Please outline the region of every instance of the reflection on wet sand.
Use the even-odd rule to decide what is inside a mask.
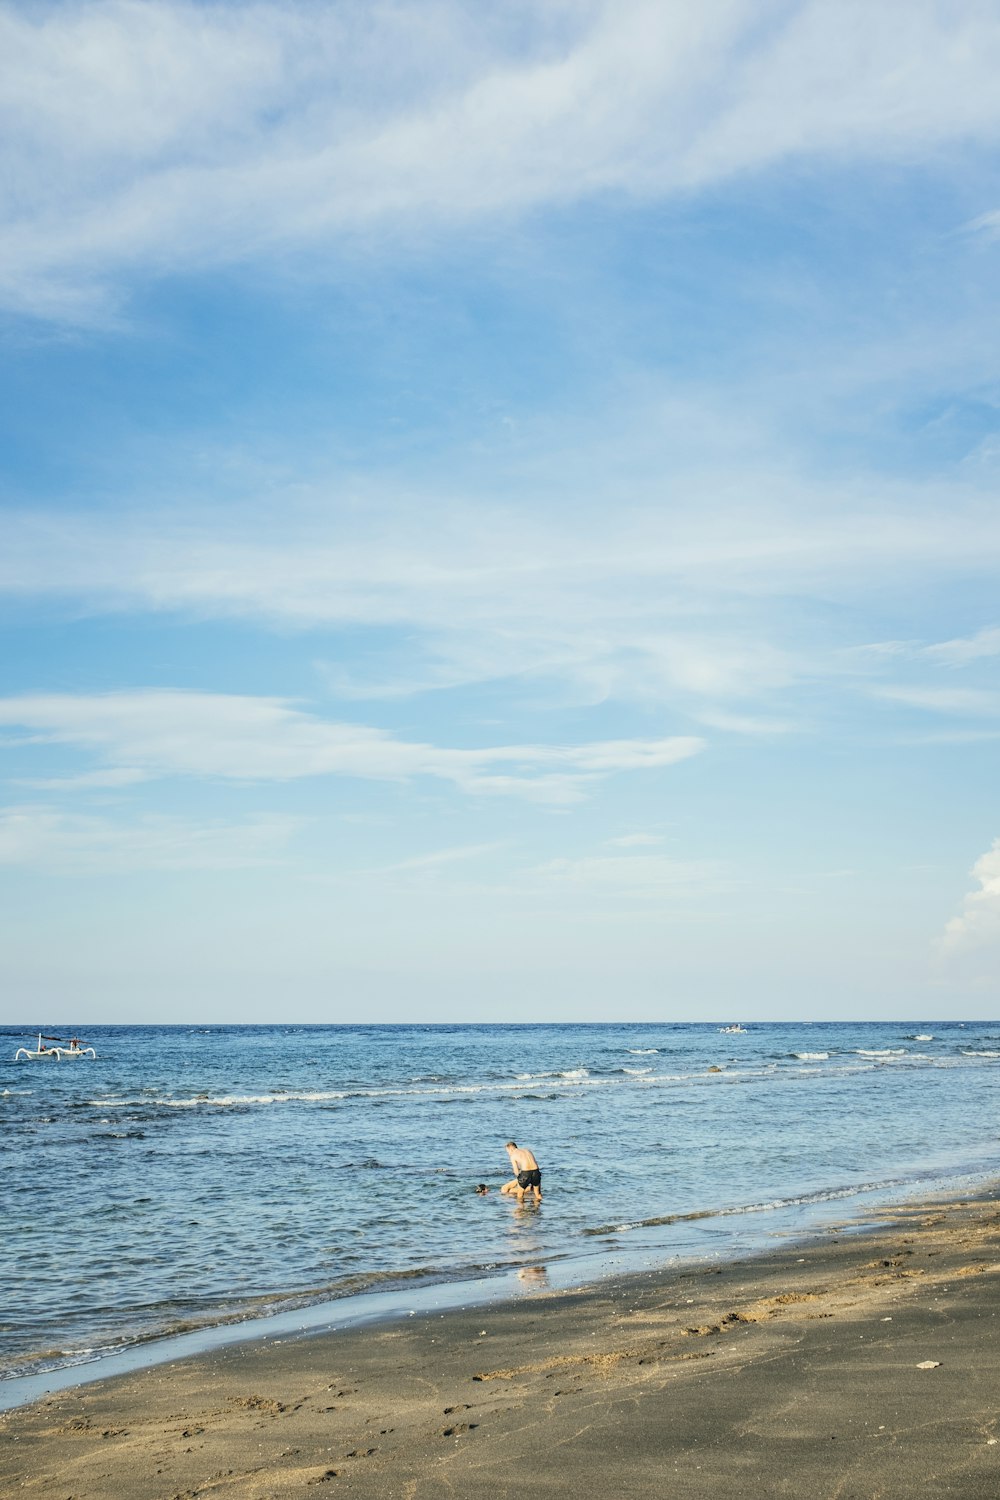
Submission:
[[[541,1202],[525,1199],[511,1205],[509,1231],[517,1258],[530,1258],[539,1257],[537,1263],[522,1266],[517,1273],[518,1280],[540,1287],[548,1285],[548,1271],[540,1259],[546,1252],[538,1231],[539,1223],[537,1217],[541,1212]]]

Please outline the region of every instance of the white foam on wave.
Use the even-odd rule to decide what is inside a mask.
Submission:
[[[256,1105],[266,1105],[289,1102],[322,1102],[345,1099],[349,1096],[344,1091],[311,1091],[253,1095],[199,1096],[176,1098],[167,1097],[149,1098],[96,1098],[85,1101],[88,1105],[107,1108],[136,1107],[196,1108],[200,1106],[226,1107]]]
[[[725,1216],[773,1211],[791,1207],[804,1206],[846,1199],[870,1192],[879,1191],[897,1184],[897,1180],[890,1178],[836,1188],[819,1189],[812,1192],[740,1206],[719,1209],[719,1216]]]
[[[269,1095],[229,1095],[196,1100],[195,1102],[206,1103],[221,1107],[292,1102],[323,1102],[341,1100],[349,1096],[343,1091],[311,1091],[309,1092],[291,1092]]]
[[[80,1102],[101,1109],[159,1108],[176,1110],[248,1108],[301,1104],[336,1104],[350,1100],[395,1101],[459,1098],[478,1095],[521,1093],[527,1083],[561,1089],[595,1088],[670,1085],[701,1085],[720,1082],[720,1073],[709,1075],[702,1069],[686,1072],[655,1073],[654,1066],[621,1066],[617,1076],[592,1076],[586,1067],[518,1073],[512,1078],[470,1083],[435,1083],[432,1075],[424,1075],[402,1085],[244,1094],[171,1096],[143,1091],[124,1097],[96,1097]],[[861,1049],[836,1057],[834,1072],[848,1073],[872,1068],[885,1061],[905,1058],[908,1062],[947,1066],[947,1060],[909,1052],[902,1048]],[[736,1083],[774,1074],[780,1064],[771,1061],[754,1068],[741,1067],[722,1076],[723,1081]],[[804,1064],[832,1060],[833,1053],[800,1051],[786,1055]],[[789,1069],[788,1076],[823,1078],[831,1071],[812,1068]],[[1000,1058],[1000,1049],[964,1050],[966,1057]],[[633,1056],[656,1055],[660,1049],[625,1049]],[[848,1060],[850,1054],[858,1058],[855,1064]],[[955,1057],[950,1065],[960,1065]]]
[[[836,1188],[827,1188],[796,1195],[743,1204],[722,1205],[714,1208],[689,1210],[655,1217],[584,1229],[583,1233],[588,1236],[605,1236],[625,1233],[636,1230],[652,1229],[708,1219],[723,1218],[772,1212],[852,1198],[865,1193],[880,1191],[897,1184],[897,1179],[889,1178]]]
[[[160,1107],[178,1109],[266,1106],[299,1102],[318,1103],[370,1099],[428,1099],[522,1090],[525,1082],[547,1083],[550,1087],[562,1083],[574,1086],[605,1087],[616,1083],[612,1078],[591,1078],[586,1068],[534,1074],[516,1074],[516,1081],[495,1081],[481,1084],[432,1086],[419,1088],[401,1087],[315,1091],[294,1091],[266,1094],[211,1096],[94,1098],[82,1102],[89,1106],[107,1108],[143,1108]]]
[[[916,1034],[910,1039],[917,1041],[925,1042],[934,1040],[933,1034]]]
[[[557,1079],[573,1081],[589,1078],[589,1069],[581,1067],[576,1069],[564,1070],[549,1070],[536,1073],[529,1072],[517,1074],[517,1078],[522,1081],[539,1081]]]
[[[702,1081],[704,1077],[704,1073],[683,1073],[657,1074],[651,1071],[643,1076],[643,1083],[684,1083]]]

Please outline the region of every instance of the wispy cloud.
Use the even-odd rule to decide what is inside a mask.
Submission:
[[[948,665],[963,666],[975,661],[1000,655],[1000,627],[989,627],[981,630],[969,637],[959,638],[930,645],[924,648],[924,655]]]
[[[606,841],[608,845],[616,847],[626,848],[661,845],[664,838],[660,835],[642,832],[637,832],[609,839]]]
[[[381,631],[381,656],[321,671],[330,689],[356,701],[383,701],[502,679],[557,686],[572,701],[628,700],[676,706],[708,726],[743,735],[779,735],[796,727],[785,695],[822,679],[832,683],[889,671],[907,660],[908,642],[856,651],[857,602],[890,572],[902,593],[924,585],[992,577],[1000,566],[1000,515],[975,486],[897,482],[878,504],[860,484],[844,486],[738,463],[717,472],[658,472],[669,458],[654,451],[633,494],[614,478],[614,455],[597,452],[580,487],[570,529],[554,473],[542,472],[528,497],[502,504],[474,492],[454,502],[402,485],[361,507],[338,503],[347,481],[332,478],[322,504],[282,506],[281,521],[248,496],[238,537],[221,511],[140,513],[139,507],[83,516],[7,511],[0,519],[0,593],[96,613],[142,611],[204,620],[233,618],[284,629],[356,627]],[[992,642],[986,628],[964,650],[984,656]],[[616,436],[616,452],[634,436],[625,426]],[[551,462],[564,457],[565,433]]]
[[[709,888],[731,883],[731,876],[719,863],[708,861],[685,861],[654,854],[629,854],[625,855],[600,855],[553,859],[536,868],[532,875],[545,887],[552,889],[586,890],[632,898],[655,900],[665,897],[701,895]]]
[[[792,720],[735,713],[719,709],[700,708],[695,711],[695,716],[699,722],[707,727],[719,729],[727,733],[752,737],[766,738],[791,734],[798,727]]]
[[[232,870],[269,865],[280,859],[297,825],[295,820],[283,817],[257,817],[238,824],[205,823],[169,816],[145,816],[131,822],[67,812],[43,805],[27,804],[0,809],[0,866],[17,866],[69,875],[139,871]]]
[[[59,777],[15,778],[15,784],[36,790],[65,792],[81,790],[112,791],[137,785],[149,779],[150,772],[128,767],[115,767]]]
[[[893,640],[867,643],[854,648],[856,655],[867,657],[876,662],[898,659],[930,661],[943,666],[962,667],[1000,654],[1000,628],[989,625],[971,635],[928,644],[918,640]]]
[[[938,687],[900,687],[880,688],[875,695],[892,702],[934,713],[970,717],[1000,717],[1000,692],[985,689]]]
[[[965,232],[972,235],[981,235],[991,239],[1000,236],[1000,209],[994,209],[978,215],[962,227]]]
[[[574,533],[567,535],[559,474],[540,474],[524,503],[498,503],[485,493],[467,493],[454,503],[396,482],[384,499],[371,495],[364,506],[337,503],[352,476],[333,475],[311,511],[285,497],[270,513],[246,494],[239,536],[223,510],[160,506],[153,520],[139,506],[93,516],[8,508],[0,519],[0,591],[15,597],[63,595],[101,613],[134,608],[265,619],[285,625],[363,623],[451,627],[459,607],[469,625],[524,616],[528,627],[571,614],[574,631],[592,614],[595,638],[609,620],[628,625],[637,647],[657,648],[660,670],[704,689],[721,679],[734,682],[752,666],[756,677],[784,681],[790,664],[781,649],[757,642],[740,650],[736,637],[722,636],[727,651],[716,651],[702,620],[722,596],[749,601],[787,591],[829,590],[837,598],[875,580],[892,560],[904,577],[945,570],[983,574],[1000,561],[1000,517],[972,485],[895,484],[879,503],[861,487],[744,464],[738,454],[721,469],[677,470],[667,450],[648,453],[642,473],[625,486],[613,471],[616,457],[582,441],[588,474],[575,476]],[[567,432],[546,436],[557,468],[578,438]],[[642,633],[643,620],[673,621],[670,634]],[[516,634],[504,666],[519,666]],[[565,637],[554,632],[550,652],[566,651]],[[623,425],[615,440],[626,445],[634,435]]]
[[[377,728],[327,721],[278,699],[205,693],[150,691],[91,696],[31,695],[0,700],[0,723],[27,731],[32,740],[74,747],[117,765],[139,769],[148,777],[176,776],[244,781],[282,781],[315,776],[343,776],[374,780],[403,781],[422,776],[444,779],[467,793],[503,793],[559,803],[580,800],[598,778],[620,772],[663,768],[698,754],[705,746],[700,738],[626,739],[571,746],[503,745],[461,750],[403,741]]]
[[[895,157],[923,147],[996,138],[1000,116],[995,80],[1000,62],[1000,21],[988,6],[961,0],[947,7],[800,0],[792,5],[733,0],[702,10],[643,0],[584,0],[547,8],[517,3],[488,12],[459,0],[417,6],[395,3],[198,5],[189,0],[68,0],[57,7],[8,7],[0,23],[5,70],[0,115],[9,161],[0,250],[0,289],[7,304],[58,317],[86,317],[107,302],[114,278],[278,257],[375,235],[424,238],[437,229],[610,194],[641,199],[680,192],[807,156]]]
[[[458,846],[434,851],[406,859],[382,868],[378,873],[385,874],[432,871],[458,863],[479,859],[504,847],[503,840],[484,843]]]

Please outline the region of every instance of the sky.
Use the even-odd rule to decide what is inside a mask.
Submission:
[[[6,0],[0,10],[0,1014],[3,1023],[991,1018],[1000,1014],[1000,89],[1000,12],[979,0],[559,0],[486,6],[478,0]]]

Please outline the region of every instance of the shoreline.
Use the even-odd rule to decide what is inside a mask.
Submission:
[[[465,1276],[432,1271],[414,1280],[404,1273],[377,1276],[370,1286],[314,1300],[273,1292],[259,1301],[286,1303],[272,1312],[238,1312],[196,1325],[142,1334],[118,1347],[105,1346],[81,1359],[0,1377],[0,1415],[54,1393],[212,1353],[230,1346],[338,1331],[364,1324],[392,1323],[407,1315],[475,1308],[524,1297],[536,1268],[526,1263],[511,1262]],[[863,1221],[883,1208],[898,1209],[915,1197],[971,1198],[1000,1186],[1000,1179],[979,1170],[910,1176],[892,1182],[831,1189],[774,1203],[738,1205],[670,1215],[583,1231],[606,1243],[547,1260],[542,1281],[549,1290],[563,1294],[636,1274],[680,1272],[706,1262],[727,1262],[766,1254],[776,1239],[803,1244],[824,1233],[831,1219],[850,1212]],[[722,1221],[730,1226],[727,1239],[710,1247],[693,1239],[681,1248],[637,1241],[619,1242],[617,1234],[679,1225],[680,1230],[714,1228]]]
[[[271,1293],[258,1299],[261,1304],[280,1304],[270,1311],[243,1311],[191,1325],[159,1330],[87,1352],[87,1357],[0,1376],[0,1415],[48,1394],[220,1350],[233,1344],[262,1342],[396,1320],[410,1314],[473,1308],[523,1297],[535,1269],[529,1262],[510,1262],[481,1268],[481,1274],[456,1275],[443,1268],[414,1278],[408,1273],[379,1273],[365,1287],[315,1299],[295,1293]],[[1000,1183],[1000,1177],[980,1169],[908,1175],[891,1182],[853,1185],[771,1203],[735,1205],[667,1215],[584,1231],[598,1243],[545,1261],[543,1281],[548,1290],[564,1293],[632,1275],[680,1270],[708,1262],[726,1262],[766,1254],[776,1240],[805,1243],[850,1212],[861,1223],[885,1208],[898,1209],[914,1198],[973,1198]],[[617,1235],[674,1226],[682,1232],[714,1230],[727,1224],[726,1239],[707,1244],[696,1235],[683,1245],[629,1239],[622,1244]]]
[[[946,1026],[925,1046],[933,1026],[825,1023],[815,1037],[790,1023],[724,1042],[699,1023],[628,1030],[610,1023],[532,1028],[514,1058],[506,1055],[496,1028],[473,1024],[453,1045],[413,1027],[406,1041],[367,1026],[341,1027],[325,1044],[275,1025],[242,1040],[227,1028],[193,1043],[147,1028],[121,1028],[135,1046],[110,1048],[100,1087],[87,1069],[24,1071],[25,1089],[5,1101],[6,1138],[27,1171],[55,1181],[69,1160],[87,1160],[86,1193],[47,1195],[45,1214],[14,1172],[2,1192],[9,1270],[0,1406],[22,1397],[9,1383],[64,1367],[63,1385],[110,1375],[124,1353],[131,1369],[210,1346],[214,1328],[233,1327],[222,1339],[265,1336],[286,1311],[299,1323],[342,1322],[343,1298],[380,1289],[386,1316],[416,1286],[496,1278],[508,1266],[546,1264],[554,1286],[589,1281],[608,1263],[616,1271],[714,1254],[731,1260],[791,1230],[798,1238],[831,1213],[853,1213],[856,1204],[952,1190],[967,1192],[999,1170],[995,1143],[984,1142],[977,1123],[995,1113],[1000,1035]],[[553,1196],[529,1222],[501,1210],[496,1194],[473,1206],[472,1183],[500,1180],[493,1149],[510,1134],[511,1111],[532,1141],[550,1143]],[[460,1121],[463,1149],[425,1155],[424,1140],[448,1140]],[[593,1160],[608,1157],[629,1162],[608,1181],[593,1178]],[[138,1046],[143,1029],[161,1044]]]
[[[348,1482],[352,1496],[403,1494],[419,1500],[452,1488],[461,1495],[568,1494],[604,1470],[608,1487],[629,1495],[662,1494],[666,1475],[676,1481],[671,1493],[823,1493],[865,1496],[923,1493],[995,1494],[1000,1484],[1000,1379],[993,1348],[1000,1317],[1000,1183],[972,1193],[882,1205],[752,1256],[611,1275],[584,1288],[531,1290],[523,1297],[279,1338],[242,1343],[66,1389],[1,1416],[0,1484],[21,1494],[91,1500],[162,1500],[200,1491],[243,1498],[300,1494],[305,1484]]]

